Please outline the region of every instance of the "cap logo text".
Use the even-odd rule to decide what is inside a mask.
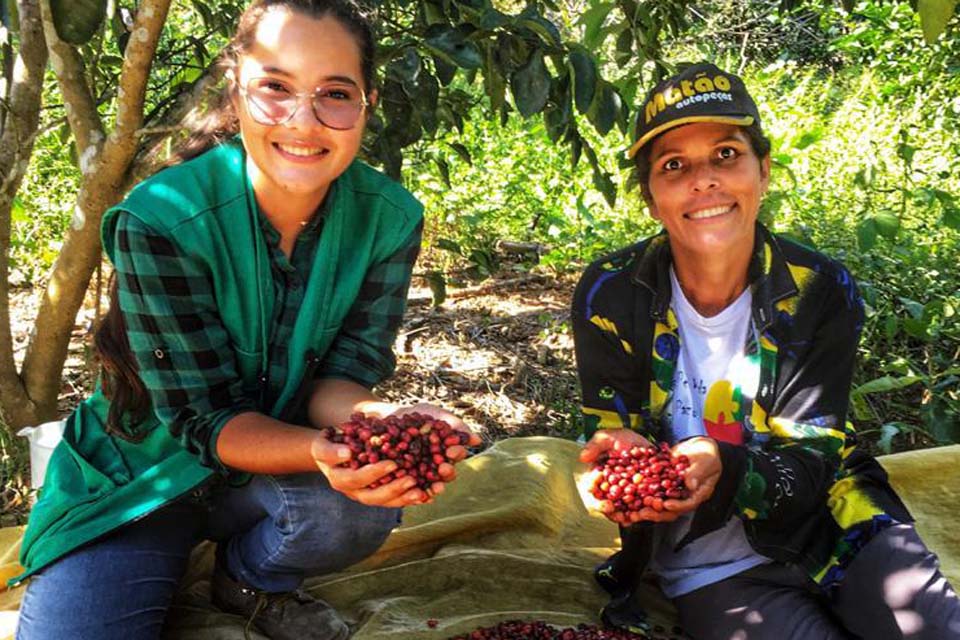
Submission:
[[[731,87],[730,79],[723,75],[718,75],[711,78],[704,73],[700,73],[695,76],[693,80],[682,80],[678,86],[674,85],[668,87],[662,91],[655,94],[645,105],[645,122],[648,123],[668,106],[673,106],[682,101],[685,103],[681,107],[691,102],[690,98],[703,94],[714,92],[728,92]],[[732,97],[717,97],[722,100],[732,100]]]

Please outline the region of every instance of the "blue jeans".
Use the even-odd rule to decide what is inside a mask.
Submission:
[[[399,523],[402,510],[360,505],[330,488],[322,473],[284,476],[256,476],[247,486],[236,488],[203,489],[66,556],[31,577],[21,605],[17,640],[146,640],[159,638],[166,614],[187,565],[192,548],[203,539],[218,541],[217,558],[236,579],[269,593],[295,590],[305,577],[343,570],[375,552]]]

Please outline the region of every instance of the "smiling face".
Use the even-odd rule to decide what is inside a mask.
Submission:
[[[232,97],[240,125],[241,136],[248,156],[248,170],[259,205],[276,216],[291,202],[320,204],[333,181],[348,167],[359,151],[365,119],[362,113],[353,129],[333,130],[317,120],[308,98],[301,98],[293,117],[282,124],[264,125],[254,119],[247,101],[237,90]],[[360,48],[355,36],[334,17],[313,18],[289,9],[278,7],[267,11],[258,24],[251,44],[240,57],[234,74],[239,87],[246,87],[252,78],[276,79],[297,93],[311,93],[318,87],[353,87],[365,90],[362,73]]]
[[[701,260],[752,250],[755,223],[762,198],[768,186],[770,157],[758,158],[745,131],[737,125],[703,122],[676,127],[667,131],[650,143],[650,173],[647,202],[652,216],[660,221],[669,234],[674,260]]]

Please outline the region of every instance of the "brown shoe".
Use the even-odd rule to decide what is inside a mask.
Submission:
[[[255,628],[273,640],[344,640],[350,636],[349,627],[331,606],[301,590],[283,593],[268,593],[247,586],[231,578],[224,570],[217,566],[214,571],[211,583],[211,595],[213,604],[223,611],[246,617],[245,637],[249,640],[250,627]]]

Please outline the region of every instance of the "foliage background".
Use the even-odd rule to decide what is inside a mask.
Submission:
[[[851,412],[862,434],[880,450],[960,441],[960,271],[960,45],[953,30],[932,44],[925,43],[918,16],[907,3],[861,2],[850,10],[829,6],[777,14],[773,2],[724,2],[694,9],[690,29],[663,44],[664,63],[705,59],[741,73],[759,103],[766,131],[773,141],[774,177],[762,216],[770,226],[843,261],[856,275],[868,307]],[[636,241],[657,229],[630,183],[630,169],[619,162],[627,140],[618,130],[592,138],[603,166],[618,167],[616,206],[610,208],[594,185],[590,166],[571,166],[567,149],[551,145],[543,124],[535,119],[506,123],[476,117],[456,140],[471,152],[472,163],[451,150],[452,138],[423,148],[406,175],[433,215],[428,241],[437,251],[434,260],[449,269],[450,257],[482,268],[498,237],[540,242],[552,247],[540,264],[555,270],[572,270],[603,253]],[[450,167],[440,171],[437,157]]]
[[[547,247],[539,257],[511,267],[555,274],[575,274],[587,261],[655,231],[622,160],[629,133],[628,114],[648,85],[679,62],[706,59],[742,74],[756,97],[774,147],[775,178],[762,215],[770,225],[846,262],[858,279],[869,308],[852,406],[860,431],[880,450],[960,441],[960,293],[960,132],[960,38],[955,14],[939,38],[927,43],[915,6],[879,0],[833,3],[753,0],[612,2],[567,0],[541,6],[555,29],[519,17],[493,31],[474,30],[475,49],[450,48],[450,40],[416,41],[407,32],[418,6],[450,11],[451,3],[384,3],[385,18],[393,25],[382,53],[384,89],[437,96],[427,107],[417,106],[403,153],[394,153],[396,109],[371,127],[367,158],[397,172],[427,206],[429,218],[421,276],[435,286],[480,280],[507,268],[500,240],[534,242]],[[40,131],[28,171],[12,210],[10,284],[24,291],[40,289],[59,253],[82,176],[58,84],[47,71]],[[243,2],[175,2],[163,33],[147,93],[147,124],[161,124],[204,76]],[[111,119],[130,2],[121,1],[83,51],[100,116]],[[531,76],[526,87],[508,86],[504,69],[526,68],[541,54],[550,86]],[[526,43],[520,63],[488,59],[505,40],[481,40],[497,32]],[[507,0],[477,4],[487,17],[522,16],[526,6]],[[412,77],[414,67],[439,76],[450,59],[463,63],[441,88]],[[595,70],[595,87],[586,98],[581,83]],[[565,335],[562,322],[547,330]],[[160,125],[156,139],[170,133]]]

